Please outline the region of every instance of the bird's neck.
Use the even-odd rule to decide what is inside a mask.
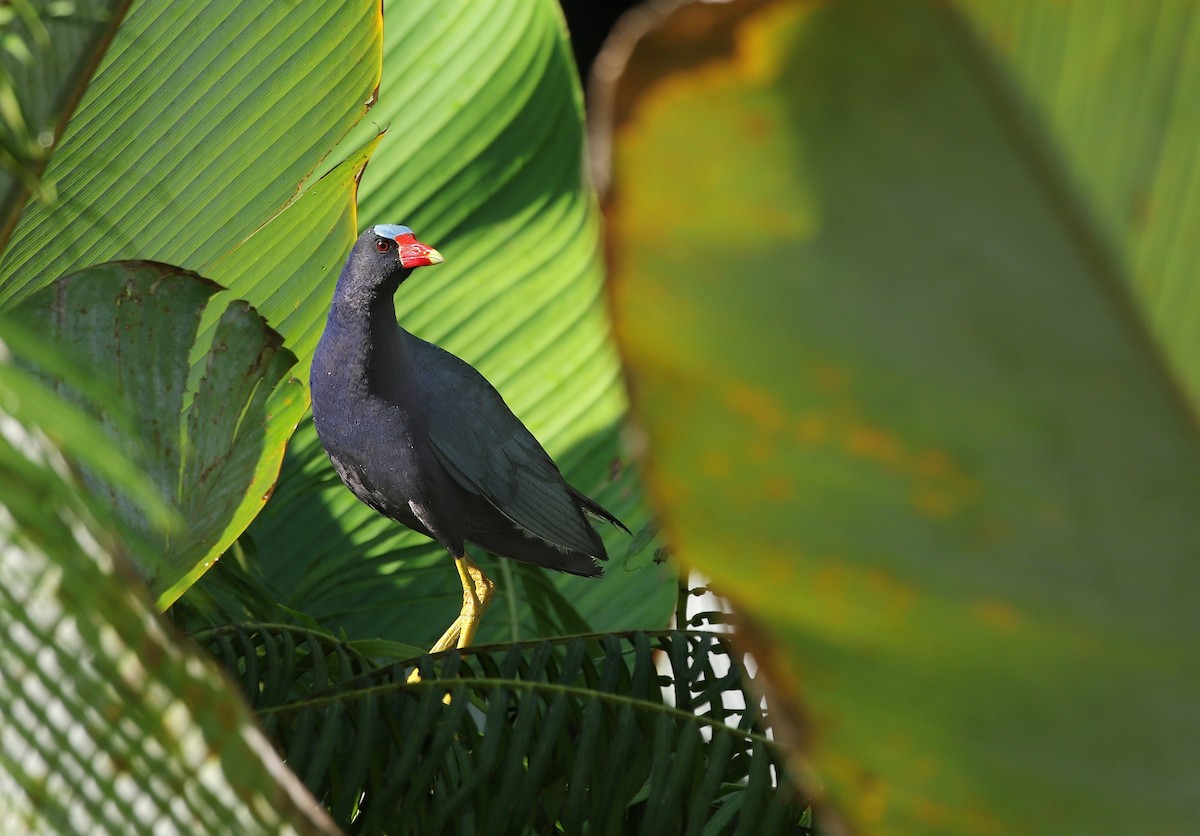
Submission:
[[[393,288],[381,288],[373,296],[362,298],[340,298],[335,296],[322,340],[329,359],[341,367],[333,372],[359,378],[371,388],[383,382],[395,383],[412,374],[406,342],[408,335],[397,324],[392,295]]]

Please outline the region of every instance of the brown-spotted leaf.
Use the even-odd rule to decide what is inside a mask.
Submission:
[[[1038,131],[1039,111],[1003,81],[1007,67],[947,2],[774,2],[682,5],[634,47],[614,90],[612,186],[607,207],[615,319],[640,422],[648,439],[647,469],[675,551],[734,601],[792,745],[827,801],[826,828],[839,820],[868,833],[1187,832],[1194,820],[1200,693],[1200,457],[1195,426],[1124,279],[1125,254],[1108,240],[1066,174],[1095,168],[1059,162],[1075,148]],[[1188,67],[1187,39],[1138,37],[1109,52],[1114,60]],[[1135,34],[1167,3],[1123,8]],[[1079,26],[1102,19],[1091,4],[1073,3]],[[1196,164],[1195,138],[1173,173],[1184,178]],[[1087,51],[1073,51],[1070,73],[1088,75]],[[1175,238],[1171,257],[1197,260],[1197,238],[1186,256]],[[1125,38],[1121,27],[1105,26],[1104,38]]]

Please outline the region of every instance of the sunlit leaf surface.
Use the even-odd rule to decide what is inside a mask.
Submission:
[[[635,472],[622,459],[616,428],[625,408],[599,291],[602,274],[598,215],[581,167],[581,98],[559,10],[550,0],[512,0],[479,6],[426,2],[389,3],[380,101],[350,141],[368,141],[375,123],[389,126],[364,175],[359,195],[359,224],[406,223],[447,258],[445,264],[415,273],[396,296],[400,323],[418,336],[437,342],[480,368],[557,460],[567,478],[638,529],[646,519]],[[358,638],[383,637],[427,647],[453,618],[461,603],[461,588],[445,550],[372,512],[338,483],[308,421],[304,421],[293,440],[277,494],[251,530],[266,579],[284,602]],[[654,562],[652,548],[626,557],[628,538],[613,528],[603,532],[612,558],[599,582],[481,558],[499,585],[499,598],[484,621],[481,642],[602,629],[660,628],[668,621],[675,589],[672,572]],[[328,306],[340,264],[323,264],[323,282],[304,303]]]
[[[382,22],[378,2],[250,4],[212,1],[186,4],[133,4],[65,129],[44,176],[56,183],[57,201],[28,203],[0,259],[0,300],[19,298],[73,270],[113,259],[151,259],[208,273],[203,266],[229,251],[282,209],[345,133],[363,116],[378,84]]]
[[[11,447],[0,498],[6,571],[0,694],[9,722],[0,741],[0,830],[7,832],[126,832],[142,829],[237,833],[326,830],[329,826],[253,729],[247,712],[210,668],[175,648],[139,598],[132,572],[107,557],[122,550],[115,537],[95,546],[85,516],[112,517],[102,500],[69,481],[50,485],[20,459],[34,454],[38,438],[58,445],[123,498],[120,512],[145,572],[154,576],[160,606],[173,598],[234,538],[269,494],[282,447],[305,402],[303,385],[280,381],[291,361],[259,319],[229,292],[208,301],[213,290],[188,280],[141,287],[146,295],[113,293],[56,324],[60,341],[43,341],[5,328],[17,354],[84,395],[77,406],[59,401],[25,372],[7,368],[1,378],[0,424]],[[91,2],[35,3],[4,5],[3,67],[21,89],[0,88],[5,151],[43,150],[9,167],[19,181],[1,177],[0,298],[6,310],[67,274],[115,259],[155,260],[242,282],[253,305],[275,312],[286,302],[285,279],[303,286],[322,270],[295,270],[296,239],[315,254],[331,245],[343,252],[353,238],[353,173],[312,182],[336,143],[366,113],[379,80],[382,23],[377,2],[131,4]],[[272,225],[289,236],[259,252],[254,268],[269,281],[249,282],[231,253],[291,203],[288,221]],[[151,500],[151,485],[121,453],[139,442],[159,456],[136,456],[180,514],[172,539],[162,540],[163,503]],[[147,310],[113,310],[113,302],[145,298],[163,292]],[[33,60],[14,65],[14,37],[28,36]],[[320,212],[295,197],[327,192],[335,199]],[[111,393],[136,392],[131,416]],[[80,377],[85,354],[96,362],[95,381]],[[32,441],[11,434],[32,424],[40,434]],[[106,319],[112,330],[104,338],[88,327]],[[14,131],[14,113],[31,132]],[[124,360],[113,351],[138,347]],[[51,461],[63,480],[67,465]],[[162,371],[162,381],[137,380]],[[102,426],[87,414],[99,408]]]
[[[0,633],[0,712],[7,719],[0,730],[0,831],[7,833],[69,833],[112,832],[333,833],[337,830],[276,756],[246,707],[211,663],[167,633],[130,573],[113,532],[111,510],[85,500],[59,447],[49,439],[65,425],[59,400],[11,367],[7,347],[0,368],[0,401],[6,413],[0,424],[0,555]],[[122,487],[136,493],[138,484],[115,446],[80,433],[66,438],[63,449],[105,471]]]
[[[65,125],[130,5],[128,0],[78,0],[63,3],[26,1],[5,4],[0,11],[0,248],[5,243],[24,205],[30,198],[52,204],[58,197],[53,181],[41,177]]]

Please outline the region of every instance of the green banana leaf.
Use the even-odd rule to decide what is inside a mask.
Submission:
[[[1187,224],[1197,200],[1198,29],[1189,3],[776,2],[682,5],[640,39],[612,45],[631,54],[616,85],[598,94],[611,113],[612,175],[608,212],[615,319],[639,418],[648,436],[647,476],[663,510],[668,542],[736,605],[743,640],[759,661],[774,718],[811,790],[825,793],[824,826],[868,833],[1187,833],[1194,825],[1200,731],[1200,451],[1195,420],[1197,239]]]
[[[1071,196],[1099,225],[1112,248],[1105,254],[1122,279],[1127,281],[1160,350],[1195,404],[1200,394],[1200,330],[1195,327],[1194,229],[1200,208],[1200,171],[1195,164],[1194,115],[1200,104],[1200,57],[1194,5],[1184,0],[1158,0],[1140,5],[1137,14],[1129,14],[1128,4],[1117,1],[1055,3],[968,0],[963,3],[964,21],[1004,65],[1010,81],[1036,109],[1036,123],[1050,131],[1071,184],[1080,194]]]
[[[550,0],[463,6],[429,1],[386,4],[384,71],[373,123],[389,125],[366,170],[359,191],[360,226],[383,222],[407,223],[427,243],[437,247],[447,260],[436,268],[417,270],[396,295],[401,325],[476,364],[557,460],[569,481],[598,499],[636,530],[648,522],[636,473],[623,459],[617,428],[626,407],[600,295],[602,272],[598,216],[590,186],[582,179],[582,101],[559,8]],[[359,504],[337,481],[308,421],[303,421],[291,444],[276,494],[251,528],[259,585],[268,584],[275,599],[350,638],[383,638],[427,647],[457,614],[461,602],[460,582],[445,551]],[[654,561],[652,548],[629,554],[630,538],[614,529],[603,531],[611,559],[601,581],[555,574],[481,556],[482,565],[498,582],[497,600],[482,625],[480,642],[568,633],[665,627],[675,595],[674,572]],[[321,290],[300,305],[327,306],[338,267],[327,267]],[[366,142],[373,125],[361,125],[347,143]],[[302,367],[310,343],[296,344]]]
[[[57,118],[63,125],[41,181],[55,183],[53,199],[25,201],[15,180],[5,201],[24,207],[0,256],[0,306],[6,308],[65,274],[120,257],[189,266],[234,288],[208,303],[198,331],[192,317],[201,310],[197,297],[160,308],[180,325],[160,324],[152,340],[124,344],[125,371],[165,364],[188,379],[174,378],[172,399],[154,389],[163,381],[146,381],[131,412],[150,422],[179,422],[164,413],[170,403],[185,411],[194,392],[231,383],[247,369],[247,359],[217,343],[211,366],[202,361],[220,327],[229,328],[230,301],[242,297],[287,324],[298,298],[323,276],[322,264],[335,264],[354,237],[353,188],[371,144],[315,183],[304,183],[375,98],[381,30],[378,7],[370,3],[253,8],[217,2],[187,6],[136,6],[123,18],[116,9],[106,19],[116,30],[102,62],[74,57],[79,45],[56,28],[45,51],[71,70],[31,75],[21,100],[56,97],[66,102]],[[302,386],[269,405],[274,420],[245,423],[242,414],[202,415],[205,405],[219,405],[228,394],[212,393],[192,415],[192,426],[148,435],[147,459],[160,463],[156,481],[189,521],[185,537],[158,559],[139,551],[160,607],[171,603],[245,528],[270,493],[286,441],[307,398]],[[258,461],[244,463],[254,478],[225,481],[228,471],[208,472],[201,485],[188,471],[171,477],[184,438],[191,456],[224,446],[236,426],[246,449],[257,448]],[[285,341],[310,350],[318,318],[312,309],[305,327],[285,332]],[[84,337],[87,325],[62,320],[59,335]],[[195,345],[178,345],[174,354],[168,341],[183,334],[196,335]],[[106,349],[99,343],[88,349],[92,360],[104,364]],[[135,528],[136,509],[127,506],[124,518]],[[107,313],[92,307],[90,314],[102,320]]]
[[[160,604],[169,600],[245,525],[269,492],[288,432],[303,404],[302,387],[283,382],[294,393],[273,424],[258,427],[204,406],[235,407],[237,391],[224,385],[246,372],[236,328],[263,329],[228,292],[210,300],[198,331],[199,300],[185,288],[171,314],[153,310],[159,339],[109,368],[171,370],[173,408],[120,416],[125,405],[54,344],[16,330],[22,357],[86,395],[81,405],[56,398],[24,373],[4,373],[5,448],[1,494],[6,586],[0,613],[8,641],[0,667],[5,716],[22,718],[4,734],[0,789],[5,831],[126,830],[140,820],[147,830],[169,820],[182,831],[243,832],[327,832],[332,828],[275,757],[242,704],[194,653],[177,649],[137,593],[111,511],[76,484],[55,443],[137,505],[146,519],[140,529],[157,537],[170,516],[157,487],[130,464],[140,419],[166,422],[144,461],[170,462],[186,433],[185,465],[175,472],[189,525],[176,571],[192,566],[161,591]],[[118,258],[223,267],[232,277],[252,266],[276,281],[254,304],[275,304],[286,281],[306,278],[283,270],[294,247],[273,245],[255,253],[239,246],[267,224],[286,242],[304,240],[318,253],[332,241],[340,256],[354,236],[352,192],[361,159],[315,184],[306,181],[371,103],[379,75],[380,15],[376,2],[249,5],[236,3],[154,4],[43,4],[32,1],[5,7],[4,68],[13,84],[0,83],[6,174],[0,181],[0,306],[6,311],[64,275]],[[233,426],[241,437],[233,449],[244,479],[199,498],[215,476],[188,467],[219,462]],[[29,42],[34,59],[25,72],[8,61],[16,36]],[[302,186],[339,199],[317,212],[297,198]],[[242,402],[282,406],[268,386],[245,395]],[[100,307],[89,315],[115,323],[131,314]],[[88,331],[64,320],[62,334],[83,339]],[[126,436],[119,452],[110,448],[113,428]],[[179,419],[189,405],[197,405],[185,430]],[[133,346],[137,340],[114,335],[110,345]],[[32,128],[36,155],[18,129]],[[109,433],[87,413],[103,414]],[[173,340],[183,357],[165,350]]]
[[[361,2],[250,5],[227,2],[133,5],[71,115],[43,175],[55,184],[58,198],[52,203],[31,202],[25,208],[0,258],[0,302],[20,298],[74,270],[115,259],[148,259],[181,266],[212,278],[205,267],[229,252],[287,206],[333,146],[365,113],[378,85],[381,25],[377,3]],[[275,274],[277,284],[292,278]],[[262,299],[247,299],[262,308]]]
[[[36,360],[42,372],[73,379],[82,391],[103,396],[103,388],[87,381],[64,356],[39,350],[40,338],[4,322],[0,393],[5,415],[0,440],[0,621],[0,710],[6,719],[0,738],[0,830],[6,833],[147,832],[168,828],[182,832],[333,833],[337,830],[271,748],[250,711],[205,654],[182,645],[167,631],[131,575],[111,507],[91,501],[73,477],[64,454],[87,464],[162,518],[167,510],[155,500],[154,487],[83,409],[66,402],[12,359]],[[110,419],[120,405],[104,400]]]
[[[0,243],[6,240],[29,197],[51,203],[56,197],[53,181],[42,180],[43,170],[62,132],[65,121],[129,6],[128,0],[81,0],[69,3],[27,1],[5,4],[0,10]]]
[[[296,359],[256,313],[242,302],[225,306],[210,344],[190,363],[201,315],[218,287],[189,273],[150,262],[119,262],[96,266],[63,278],[20,305],[13,318],[88,369],[94,378],[106,382],[134,426],[117,420],[102,406],[92,412],[114,441],[145,440],[144,468],[171,503],[181,524],[162,531],[152,526],[141,507],[121,494],[110,482],[92,476],[91,493],[112,497],[131,543],[139,543],[137,559],[159,609],[167,607],[222,555],[264,504],[274,486],[285,444],[308,403],[300,382],[286,376]],[[61,384],[58,391],[71,401],[80,396]]]

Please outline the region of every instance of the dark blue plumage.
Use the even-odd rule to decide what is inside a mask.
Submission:
[[[464,544],[469,541],[497,555],[587,577],[601,574],[597,561],[608,559],[602,541],[585,517],[585,511],[625,528],[613,515],[566,483],[554,463],[485,378],[466,362],[397,326],[392,296],[415,267],[442,262],[439,253],[417,242],[406,226],[382,225],[366,230],[355,244],[338,281],[326,327],[315,354],[310,377],[314,419],[319,437],[343,483],[361,500],[380,513],[433,538],[458,558],[465,591],[470,595],[469,575],[480,594],[479,611],[485,608],[493,585],[465,556]],[[464,646],[470,640],[478,615],[467,630],[468,607],[465,601],[463,614],[439,644]]]

